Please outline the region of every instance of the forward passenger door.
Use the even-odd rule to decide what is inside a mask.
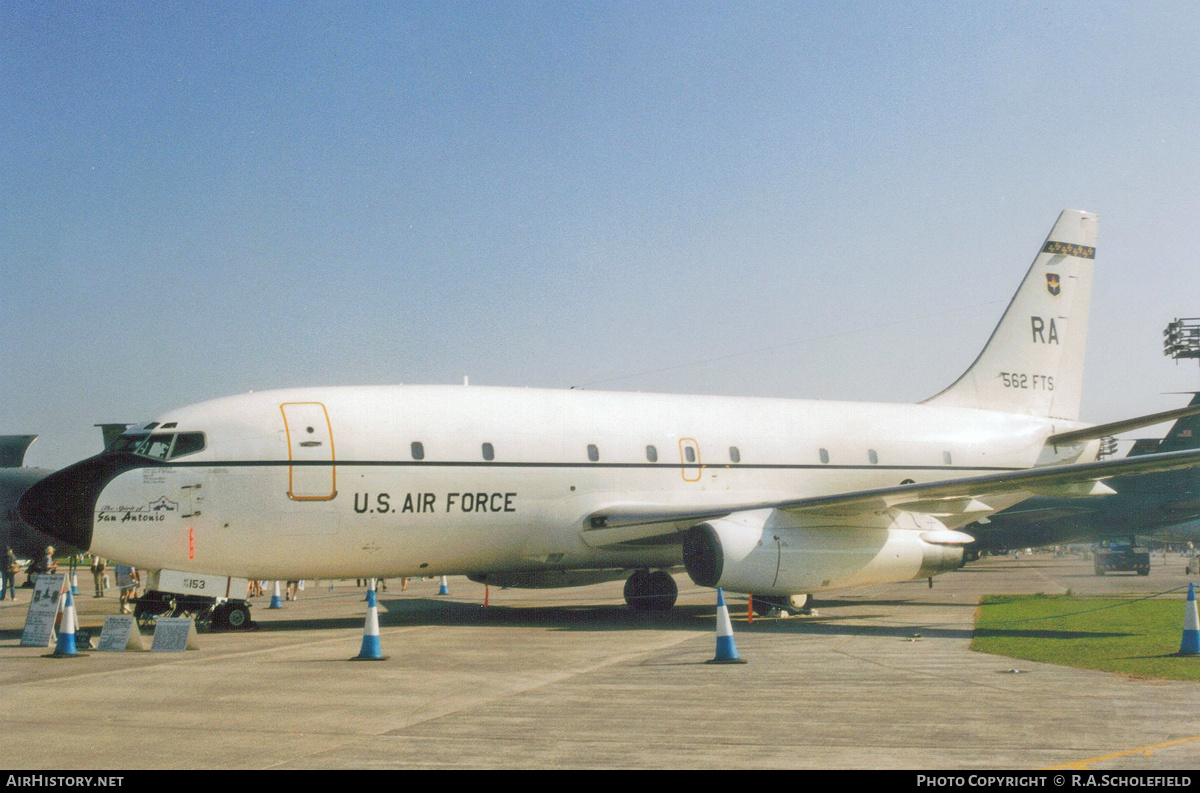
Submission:
[[[293,464],[289,468],[289,497],[299,501],[330,500],[336,496],[336,478],[335,455],[331,425],[325,405],[315,402],[281,403],[287,439],[289,459]]]

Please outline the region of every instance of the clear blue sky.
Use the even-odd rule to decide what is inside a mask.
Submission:
[[[0,433],[40,433],[27,462],[55,468],[100,450],[94,422],[146,420],[168,408],[238,392],[299,385],[456,382],[799,397],[915,401],[937,392],[971,363],[1061,208],[1084,208],[1101,216],[1083,418],[1101,422],[1184,404],[1163,392],[1200,388],[1200,367],[1162,358],[1160,330],[1175,316],[1200,316],[1200,17],[1190,3],[569,3],[48,3],[0,0],[0,331]]]

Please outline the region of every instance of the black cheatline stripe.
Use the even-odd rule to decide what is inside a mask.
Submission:
[[[212,468],[233,467],[270,467],[291,466],[306,467],[329,466],[352,467],[416,467],[541,468],[553,469],[557,468],[660,469],[665,470],[705,468],[728,470],[850,470],[995,472],[1028,470],[1020,467],[993,467],[893,465],[786,464],[705,464],[701,466],[677,463],[527,462],[445,461],[327,460],[318,461],[260,460],[230,460],[207,462],[194,461],[180,462],[148,462],[144,467]]]

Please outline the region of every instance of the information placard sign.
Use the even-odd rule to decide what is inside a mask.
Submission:
[[[122,652],[127,650],[144,651],[145,647],[139,630],[135,627],[135,618],[131,615],[109,615],[105,619],[97,650],[102,651]]]
[[[194,650],[198,649],[195,639],[194,619],[188,618],[182,618],[158,617],[151,646],[151,652],[181,652],[187,649]]]
[[[21,640],[21,646],[48,647],[54,644],[56,639],[54,629],[57,616],[63,605],[62,593],[65,576],[61,574],[42,574],[37,577]]]

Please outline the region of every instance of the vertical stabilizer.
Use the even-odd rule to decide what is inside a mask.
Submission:
[[[0,437],[0,468],[18,468],[24,465],[24,457],[28,448],[38,436],[34,435],[5,435]]]
[[[958,380],[924,404],[985,409],[1073,420],[1079,417],[1083,367],[1095,250],[1097,216],[1078,210],[1063,210],[979,357]]]
[[[1162,453],[1194,449],[1200,447],[1200,414],[1192,416],[1186,416],[1175,421],[1171,428],[1155,449],[1155,453]],[[1188,405],[1195,405],[1200,404],[1200,392],[1196,392]]]

